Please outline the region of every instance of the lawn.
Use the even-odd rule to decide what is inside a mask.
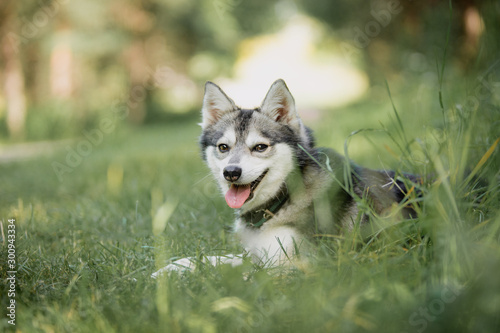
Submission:
[[[238,267],[200,265],[196,271],[188,274],[173,274],[154,281],[149,275],[167,261],[179,257],[240,253],[241,249],[230,233],[232,212],[225,204],[201,159],[197,144],[199,130],[197,117],[187,117],[168,124],[137,128],[123,125],[103,135],[102,142],[84,147],[85,136],[69,142],[56,152],[39,157],[0,164],[0,217],[5,235],[8,229],[8,219],[15,219],[16,241],[16,326],[9,325],[7,284],[1,284],[1,328],[23,332],[494,332],[500,331],[500,273],[499,154],[494,142],[500,135],[498,110],[462,112],[459,106],[467,95],[457,82],[443,92],[444,109],[440,107],[437,88],[421,83],[391,90],[396,112],[385,89],[374,91],[359,103],[323,114],[322,119],[308,123],[316,132],[319,145],[332,147],[342,152],[346,146],[350,158],[361,164],[376,168],[388,167],[428,175],[430,180],[421,187],[425,194],[420,219],[392,222],[382,218],[374,220],[374,237],[361,237],[359,231],[320,239],[308,266],[286,271],[258,268],[248,262]],[[90,150],[62,174],[54,171],[54,162],[65,164],[69,153],[79,148]],[[4,241],[0,248],[0,274],[3,283],[7,275],[8,243]]]

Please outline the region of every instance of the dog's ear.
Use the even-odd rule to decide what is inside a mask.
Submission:
[[[205,85],[205,92],[203,101],[202,112],[202,122],[200,125],[204,128],[217,122],[225,113],[233,111],[237,109],[237,108],[233,100],[228,97],[222,90],[222,89],[212,82],[208,81]]]
[[[294,99],[287,87],[285,83],[282,79],[278,79],[271,86],[261,106],[261,112],[277,122],[284,123],[296,128],[300,128],[300,119],[296,111]]]

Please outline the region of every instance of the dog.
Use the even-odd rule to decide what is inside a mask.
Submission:
[[[408,184],[418,183],[418,177],[409,174],[397,175],[394,171],[374,170],[356,165],[331,149],[315,147],[312,131],[304,125],[295,108],[295,101],[284,81],[280,79],[272,84],[260,107],[249,109],[240,108],[214,83],[207,81],[203,100],[200,144],[203,158],[217,182],[228,206],[235,210],[234,232],[239,238],[246,251],[255,263],[271,266],[287,265],[293,262],[299,252],[313,244],[313,235],[324,234],[334,234],[347,230],[352,230],[357,223],[364,224],[369,220],[370,213],[384,215],[396,206],[402,218],[410,218],[416,215],[415,207],[408,203]],[[154,278],[166,271],[193,269],[197,260],[191,257],[178,260],[153,274]],[[204,261],[213,265],[223,263],[238,265],[242,262],[243,255],[207,256]],[[364,212],[359,205],[364,200],[372,208]]]

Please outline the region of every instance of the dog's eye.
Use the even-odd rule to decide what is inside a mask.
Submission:
[[[223,153],[228,152],[229,150],[229,146],[225,144],[220,144],[218,147],[219,151]]]
[[[253,149],[254,151],[259,152],[263,152],[267,150],[268,146],[269,145],[263,144],[260,144],[256,145]]]

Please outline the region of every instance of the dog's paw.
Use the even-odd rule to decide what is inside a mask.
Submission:
[[[229,264],[234,267],[242,264],[243,260],[243,254],[230,254],[223,256],[205,256],[202,260],[198,260],[193,257],[184,258],[176,260],[170,264],[162,268],[150,276],[155,279],[163,274],[167,274],[171,272],[178,272],[180,273],[190,271],[194,271],[197,264],[208,264],[214,266],[225,264]]]
[[[193,271],[195,267],[195,263],[193,261],[191,257],[187,258],[184,258],[177,260],[170,264],[160,269],[151,275],[151,277],[155,279],[160,276],[167,273],[172,272],[178,272]]]

